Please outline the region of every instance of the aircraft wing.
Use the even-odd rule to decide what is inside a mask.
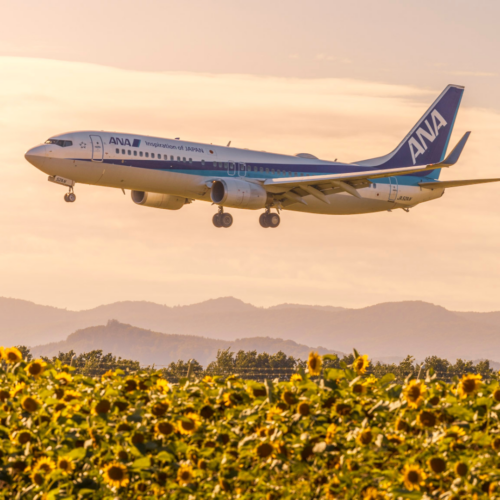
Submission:
[[[329,204],[326,195],[344,191],[356,197],[362,198],[357,189],[369,186],[373,179],[383,178],[415,173],[451,166],[457,162],[470,134],[468,131],[448,156],[442,162],[430,165],[421,165],[390,169],[375,170],[371,169],[355,172],[300,177],[291,177],[267,179],[261,184],[270,193],[281,194],[291,202],[296,202],[307,204],[302,197],[309,194]]]
[[[418,184],[420,187],[429,189],[440,188],[444,188],[457,187],[478,184],[494,182],[499,182],[500,178],[494,178],[492,179],[481,179],[465,180],[445,181],[423,182]]]

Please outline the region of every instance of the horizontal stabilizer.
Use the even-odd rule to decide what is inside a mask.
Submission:
[[[457,187],[478,184],[495,182],[499,182],[500,178],[495,178],[493,179],[484,179],[462,180],[449,181],[423,182],[419,183],[420,187],[429,189],[440,188],[444,188]]]
[[[467,131],[462,138],[451,152],[443,161],[433,165],[432,166],[437,168],[448,167],[457,163],[468,139],[471,133],[470,131]]]

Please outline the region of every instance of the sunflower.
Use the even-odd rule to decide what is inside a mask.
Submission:
[[[16,384],[10,393],[11,397],[14,398],[17,394],[21,392],[25,389],[26,385],[24,382],[19,382],[21,383],[16,383]]]
[[[58,469],[67,474],[70,474],[74,469],[74,464],[71,458],[67,457],[60,457],[57,464]]]
[[[417,465],[410,465],[406,464],[403,470],[403,474],[404,484],[407,490],[411,491],[416,490],[420,490],[420,486],[422,485],[426,478],[426,476],[422,469]]]
[[[173,433],[175,429],[173,425],[169,422],[159,422],[155,425],[155,429],[157,433],[163,436],[165,436],[169,435]]]
[[[32,413],[36,411],[39,407],[39,402],[35,399],[29,396],[27,396],[23,398],[21,405],[24,410],[30,413]]]
[[[59,384],[64,385],[68,385],[72,380],[72,375],[64,371],[62,372],[57,373],[55,377]]]
[[[462,438],[462,437],[466,435],[466,431],[461,427],[456,425],[452,425],[446,432],[446,437],[450,437],[456,439]]]
[[[270,456],[273,453],[274,449],[272,444],[268,442],[263,442],[258,445],[255,450],[256,454],[261,458],[266,458]]]
[[[101,381],[105,382],[103,381],[110,379],[111,379],[115,376],[115,372],[111,370],[107,370],[101,377]]]
[[[435,414],[430,411],[424,410],[419,413],[417,420],[419,424],[420,425],[424,427],[434,427],[436,424],[437,420]]]
[[[68,391],[64,392],[63,400],[66,402],[68,402],[72,401],[81,397],[81,393],[78,392],[73,390],[66,390]]]
[[[43,360],[39,359],[37,359],[28,364],[25,369],[29,374],[36,378],[40,376],[44,371],[47,365]]]
[[[178,424],[178,429],[180,433],[185,434],[193,434],[197,430],[200,425],[201,420],[198,414],[191,412],[186,415],[183,420],[180,420]]]
[[[500,438],[498,437],[496,437],[491,443],[492,448],[497,452],[500,452]]]
[[[482,376],[479,374],[469,374],[461,376],[463,377],[459,382],[457,388],[457,393],[461,398],[465,398],[470,395],[473,394],[480,388]]]
[[[292,376],[290,378],[290,382],[301,382],[303,380],[302,376],[298,373],[294,373],[296,374],[292,374]]]
[[[373,435],[370,428],[366,428],[361,431],[358,435],[356,439],[357,443],[361,445],[365,446],[371,443],[373,439]]]
[[[211,385],[215,382],[213,377],[209,375],[206,375],[203,379],[202,381],[207,384]]]
[[[38,471],[34,471],[31,475],[32,482],[38,486],[40,486],[44,484],[45,478],[44,474]]]
[[[128,472],[126,467],[122,464],[116,461],[114,461],[104,466],[102,472],[105,482],[109,483],[113,487],[118,487],[125,486],[129,483]]]
[[[307,363],[308,368],[310,376],[319,376],[319,375],[321,371],[322,363],[322,359],[317,352],[310,352]]]
[[[423,402],[424,396],[427,390],[425,384],[421,381],[411,380],[408,385],[404,388],[403,393],[406,400],[410,408],[417,408]]]
[[[5,401],[11,397],[11,393],[8,391],[4,389],[1,389],[0,392],[0,402],[4,402]]]
[[[170,386],[168,382],[165,379],[161,378],[156,381],[157,388],[160,392],[165,393],[169,392],[170,388]]]
[[[500,389],[496,389],[492,395],[494,399],[496,402],[500,402]]]
[[[326,442],[329,443],[333,442],[333,439],[336,433],[337,429],[337,425],[336,425],[333,423],[332,423],[328,426],[326,434]]]
[[[454,468],[456,474],[461,477],[465,477],[468,474],[469,468],[467,464],[463,462],[457,462]]]
[[[10,436],[11,441],[15,443],[16,442],[21,445],[23,445],[27,443],[28,442],[32,441],[33,437],[32,433],[30,431],[26,430],[21,430],[20,432],[14,433]]]
[[[54,461],[49,458],[44,456],[45,457],[42,457],[38,460],[33,468],[34,471],[42,471],[46,473],[49,473],[56,468]]]
[[[92,411],[93,414],[101,415],[109,412],[111,408],[111,404],[109,400],[105,399],[101,399],[95,406]]]
[[[177,474],[177,478],[180,484],[187,484],[192,480],[193,476],[193,472],[192,467],[187,464],[182,464],[179,469]]]
[[[4,360],[8,363],[16,363],[22,361],[23,358],[21,352],[15,347],[11,347],[9,348],[5,348],[2,353],[2,356]]]
[[[307,402],[303,401],[299,403],[299,404],[297,407],[297,413],[298,413],[303,416],[308,416],[310,413],[310,406]]]
[[[428,461],[429,468],[436,474],[440,474],[446,470],[446,463],[444,459],[440,457],[431,457]]]
[[[404,442],[404,438],[395,434],[387,434],[386,437],[389,442],[395,445],[399,445],[403,443]]]
[[[368,367],[370,363],[370,362],[367,355],[363,355],[358,357],[353,361],[352,367],[356,372],[359,375],[363,375]]]

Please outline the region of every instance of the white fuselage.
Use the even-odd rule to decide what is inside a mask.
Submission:
[[[189,200],[210,201],[210,183],[218,179],[239,179],[258,184],[270,178],[301,177],[333,173],[368,170],[358,165],[324,161],[311,157],[283,155],[167,139],[116,133],[85,131],[62,134],[51,139],[52,143],[37,146],[26,153],[26,158],[40,170],[52,176],[58,176],[79,183],[171,195]],[[358,198],[346,192],[327,194],[329,204],[311,195],[305,197],[307,205],[299,202],[286,205],[282,209],[321,214],[355,214],[385,211],[397,208],[407,208],[441,197],[445,189],[423,189],[417,185],[423,178],[416,176],[401,176],[375,180],[357,189],[362,198]]]

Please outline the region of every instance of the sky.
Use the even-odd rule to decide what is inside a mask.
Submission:
[[[500,310],[498,253],[500,248],[499,184],[449,189],[441,199],[411,209],[355,216],[327,216],[284,212],[278,230],[263,230],[258,223],[259,212],[230,209],[236,221],[229,230],[216,230],[211,223],[214,207],[199,201],[173,212],[137,206],[119,190],[77,184],[77,203],[63,202],[64,188],[53,184],[23,158],[26,150],[55,134],[80,129],[109,130],[198,141],[289,154],[307,152],[323,158],[349,162],[385,154],[394,148],[448,83],[467,86],[451,142],[455,144],[467,129],[473,133],[459,163],[442,174],[441,179],[500,177],[500,127],[498,2],[434,1],[407,2],[391,1],[242,2],[70,1],[21,2],[7,2],[10,19],[0,34],[0,166],[3,180],[0,201],[0,295],[79,310],[121,300],[146,300],[169,305],[188,304],[229,294],[262,307],[285,302],[360,307],[388,301],[425,300],[456,310]]]

